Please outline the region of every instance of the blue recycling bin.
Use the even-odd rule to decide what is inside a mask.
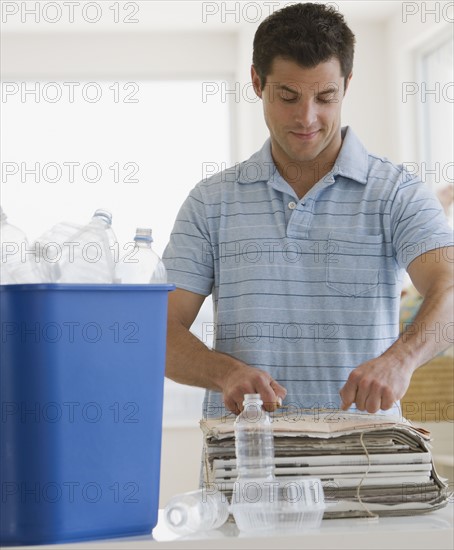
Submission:
[[[1,357],[0,369],[1,418],[0,429],[1,454],[0,473],[0,546],[50,543],[150,533],[157,522],[159,493],[162,412],[168,292],[174,289],[174,285],[80,285],[32,284],[0,286]]]

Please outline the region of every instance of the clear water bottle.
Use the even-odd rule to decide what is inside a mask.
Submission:
[[[262,407],[263,403],[260,394],[245,394],[243,403],[244,409],[237,417],[234,424],[235,438],[236,460],[238,476],[237,482],[255,480],[273,481],[274,477],[274,440],[270,416]]]
[[[64,254],[66,242],[71,242],[73,237],[81,231],[82,225],[69,222],[60,222],[44,233],[35,241],[34,246],[39,262],[43,278],[43,282],[50,283],[56,282],[61,278],[60,262]]]
[[[229,513],[229,504],[226,497],[219,491],[211,493],[205,489],[201,489],[196,491],[180,494],[173,497],[167,504],[164,511],[164,516],[166,524],[172,531],[182,536],[199,531],[216,529],[224,524],[227,520]]]
[[[152,247],[152,230],[148,228],[137,228],[134,240],[134,248],[130,250],[122,257],[117,265],[115,274],[116,282],[126,284],[158,284],[167,282],[167,274],[163,262],[155,252]]]
[[[8,284],[37,283],[41,282],[41,277],[33,250],[29,246],[25,233],[18,228],[8,223],[6,214],[0,206],[0,238],[1,250],[0,273],[0,284]]]
[[[108,284],[114,282],[115,266],[111,247],[111,243],[115,243],[116,239],[111,226],[112,222],[112,214],[105,210],[97,210],[89,224],[71,237],[70,241],[66,242],[60,265],[61,274],[59,279],[59,283],[85,283]]]

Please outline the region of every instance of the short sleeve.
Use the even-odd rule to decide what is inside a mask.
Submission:
[[[397,262],[400,267],[406,269],[413,260],[422,254],[440,248],[453,245],[453,232],[449,224],[439,201],[431,189],[425,184],[403,170],[392,202],[391,213],[392,240]]]
[[[195,186],[183,204],[178,214],[167,246],[163,255],[163,259],[167,272],[169,282],[174,284],[179,288],[206,296],[211,295],[214,278],[214,272],[212,246],[208,228],[206,212],[199,186]]]

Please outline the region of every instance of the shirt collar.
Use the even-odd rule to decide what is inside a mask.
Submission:
[[[343,140],[341,149],[335,163],[332,173],[334,177],[338,175],[348,178],[363,184],[367,184],[368,166],[368,153],[350,126],[342,127],[342,134]],[[272,176],[276,177],[278,173],[271,154],[271,141],[269,137],[260,150],[255,153],[247,160],[242,163],[239,167],[238,182],[243,183],[267,182],[272,179]]]
[[[339,175],[353,180],[363,184],[367,184],[368,172],[368,153],[359,139],[350,127],[347,126],[342,129],[343,142],[333,170],[333,176]]]
[[[241,163],[239,167],[238,182],[243,183],[268,182],[277,171],[277,169],[271,154],[271,141],[269,137],[260,150],[255,153],[247,160]]]

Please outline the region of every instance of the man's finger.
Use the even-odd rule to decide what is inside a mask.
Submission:
[[[355,400],[357,389],[356,385],[349,381],[348,381],[339,392],[342,402],[341,410],[346,410],[351,407]]]
[[[356,395],[354,399],[354,403],[356,404],[356,408],[361,411],[367,410],[366,409],[366,402],[368,398],[369,395],[364,388],[362,389],[358,386],[356,393]]]
[[[282,405],[283,399],[287,396],[287,392],[286,388],[282,386],[277,382],[275,380],[271,380],[270,384],[276,396],[276,408],[280,408]]]
[[[344,411],[348,410],[350,407],[352,403],[348,404],[349,403],[344,403],[342,400],[340,409]]]
[[[381,399],[380,395],[376,396],[378,395],[369,394],[365,402],[364,407],[369,413],[376,413],[381,407]]]
[[[276,380],[272,379],[270,382],[270,384],[274,391],[276,395],[282,399],[286,398],[287,392],[286,388],[279,384]]]
[[[224,401],[225,407],[233,413],[237,415],[241,412],[242,406],[240,410],[240,408],[237,403],[233,399],[229,398],[230,399],[224,399]]]
[[[275,410],[277,406],[277,396],[271,384],[272,381],[262,379],[258,381],[256,390],[260,395],[263,402],[263,408],[268,411],[271,412]]]

